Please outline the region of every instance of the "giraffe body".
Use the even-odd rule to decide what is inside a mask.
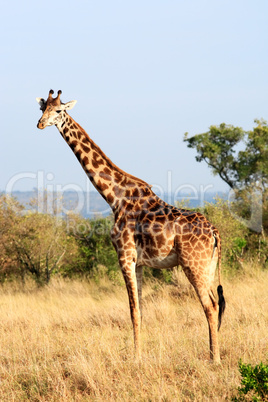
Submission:
[[[150,186],[145,182],[125,172],[116,166],[89,137],[82,127],[69,116],[66,111],[74,106],[75,101],[64,104],[60,101],[61,90],[56,98],[52,98],[52,89],[46,102],[43,98],[36,98],[43,113],[37,127],[42,129],[50,125],[55,125],[76,156],[92,183],[111,207],[114,215],[114,225],[111,231],[111,238],[117,254],[128,292],[131,317],[133,325],[136,356],[141,357],[140,331],[142,312],[142,266],[164,269],[180,265],[196,291],[204,310],[209,325],[210,353],[210,358],[216,362],[220,362],[217,328],[220,324],[225,305],[221,284],[218,287],[219,303],[217,303],[212,288],[217,263],[219,260],[219,281],[220,277],[221,243],[219,232],[202,214],[176,208],[168,204],[155,195]]]

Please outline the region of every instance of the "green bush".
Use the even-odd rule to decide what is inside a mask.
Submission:
[[[49,282],[52,274],[60,273],[66,267],[73,264],[77,252],[77,248],[73,238],[67,235],[65,224],[63,220],[53,215],[27,211],[11,197],[2,196],[0,199],[0,228],[1,242],[0,275],[2,283],[5,279],[20,278],[23,282],[27,276],[31,276],[35,280],[38,285],[43,285]]]
[[[253,366],[249,364],[244,364],[240,359],[239,366],[239,370],[242,376],[241,383],[242,387],[238,387],[238,397],[233,397],[232,400],[235,401],[252,401],[256,402],[261,401],[268,401],[268,365],[266,365],[261,362],[259,365]]]
[[[227,201],[217,198],[215,204],[211,203],[207,203],[204,208],[204,214],[212,224],[216,226],[220,233],[222,241],[222,252],[223,264],[228,271],[232,267],[239,268],[244,255],[244,251],[247,244],[248,229],[234,217]]]
[[[119,267],[117,255],[111,241],[110,233],[113,223],[112,217],[91,219],[86,219],[76,215],[68,216],[67,223],[67,228],[70,235],[74,237],[77,243],[79,251],[77,262],[75,267],[71,267],[69,271],[66,271],[66,275],[71,276],[75,274],[86,275],[98,282],[100,278],[106,275],[114,281],[117,276],[117,272]]]

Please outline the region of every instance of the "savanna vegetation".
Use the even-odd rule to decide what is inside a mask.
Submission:
[[[173,273],[172,284],[168,285],[152,279],[146,281],[144,288],[144,315],[142,329],[142,360],[140,364],[134,362],[132,326],[129,315],[127,292],[123,284],[112,282],[105,277],[96,282],[83,279],[65,279],[53,276],[47,286],[38,287],[29,279],[23,286],[20,282],[4,283],[1,288],[0,301],[0,382],[0,401],[91,401],[100,400],[123,401],[229,401],[243,396],[249,399],[237,399],[252,401],[253,388],[245,395],[240,390],[243,378],[239,368],[239,361],[253,366],[267,365],[267,345],[268,299],[267,292],[268,272],[257,265],[246,266],[243,275],[223,279],[227,308],[220,332],[220,347],[222,363],[219,367],[209,363],[207,323],[201,306],[183,273],[176,269]],[[252,377],[250,371],[246,376],[252,387],[265,389],[263,384]],[[267,400],[267,396],[259,400]]]
[[[229,125],[211,126],[209,132],[185,139],[189,146],[196,149],[199,162],[206,161],[215,174],[219,174],[235,193],[232,202],[219,199],[213,204],[206,204],[201,210],[221,232],[223,257],[222,264],[224,290],[227,306],[220,333],[221,367],[209,364],[207,326],[204,314],[195,294],[180,268],[158,271],[145,268],[144,283],[144,315],[142,333],[142,362],[136,364],[133,358],[133,340],[127,294],[118,265],[117,258],[110,240],[111,217],[91,220],[75,215],[59,216],[27,210],[14,199],[5,195],[0,196],[0,315],[0,400],[7,401],[84,401],[89,400],[188,401],[267,400],[268,326],[268,268],[267,165],[268,127],[265,121],[256,121],[256,126],[250,133]],[[234,147],[242,141],[244,145],[236,153]]]
[[[53,276],[64,278],[86,278],[98,281],[106,275],[112,282],[121,283],[121,276],[116,255],[110,239],[110,232],[114,219],[110,216],[106,218],[87,219],[77,215],[70,215],[63,217],[28,211],[14,199],[3,194],[0,198],[0,234],[1,238],[0,249],[0,282],[20,281],[24,284],[28,277],[33,279],[39,287],[48,284]],[[235,202],[230,203],[218,198],[214,203],[207,203],[201,210],[220,231],[222,239],[222,259],[223,269],[226,275],[233,276],[243,272],[245,265],[253,265],[257,264],[263,269],[267,268],[268,260],[268,245],[266,231],[263,230],[259,233],[251,230],[238,218]],[[168,270],[153,270],[145,269],[145,278],[156,278],[166,283],[171,283],[172,272]]]

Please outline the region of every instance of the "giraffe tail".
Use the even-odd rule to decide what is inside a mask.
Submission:
[[[223,293],[223,288],[221,284],[221,275],[220,277],[221,271],[221,240],[218,232],[214,234],[214,235],[216,242],[215,247],[219,248],[218,249],[218,268],[219,282],[219,286],[217,287],[218,299],[219,310],[218,317],[218,330],[220,329],[222,317],[225,309],[226,305],[225,299]]]
[[[218,301],[219,308],[218,319],[218,330],[220,329],[222,317],[225,309],[226,303],[225,304],[225,299],[223,295],[223,289],[221,285],[219,285],[217,289],[218,295],[219,300]]]

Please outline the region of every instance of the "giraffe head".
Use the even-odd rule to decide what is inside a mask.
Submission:
[[[37,102],[38,102],[43,113],[42,117],[39,120],[37,126],[40,129],[44,129],[45,127],[58,124],[61,120],[63,116],[63,111],[68,110],[73,108],[77,101],[71,101],[64,104],[60,101],[60,96],[62,92],[60,89],[56,98],[53,98],[54,91],[50,89],[49,95],[46,101],[42,98],[36,98]]]

